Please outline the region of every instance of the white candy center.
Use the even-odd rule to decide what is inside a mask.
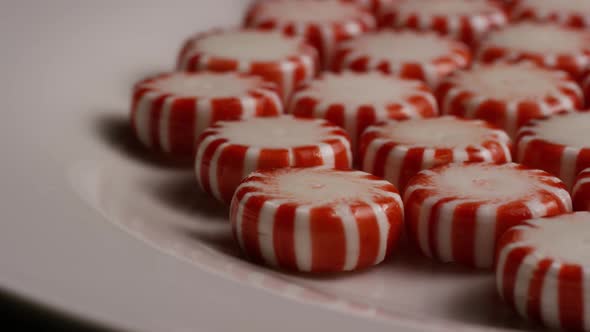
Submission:
[[[523,241],[530,244],[537,249],[540,255],[560,259],[572,263],[581,264],[590,268],[590,213],[586,212],[577,212],[579,213],[563,215],[555,218],[534,220],[533,223],[540,227],[528,230],[523,235]]]
[[[243,96],[249,91],[256,87],[261,85],[262,80],[256,77],[239,77],[234,74],[214,74],[210,73],[190,74],[177,73],[165,79],[159,79],[149,85],[165,93],[169,93],[174,95],[188,97],[214,98]]]
[[[212,35],[198,41],[197,48],[207,54],[225,58],[235,58],[244,60],[267,61],[276,61],[297,54],[301,39],[293,37],[286,37],[282,34],[278,32],[254,31],[230,31]]]
[[[366,175],[366,173],[358,172],[347,172],[313,168],[299,169],[279,172],[274,180],[277,192],[280,196],[294,201],[320,205],[332,202],[339,202],[343,203],[355,201],[373,201],[375,196],[382,196],[383,192],[376,187],[373,181],[361,178],[361,174]]]
[[[535,190],[538,184],[535,178],[527,175],[525,172],[504,166],[497,166],[481,164],[476,164],[468,165],[457,164],[448,167],[434,178],[434,185],[438,191],[450,196],[462,197],[471,200],[490,200],[506,202],[528,196]]]
[[[314,81],[310,85],[310,89],[304,94],[314,96],[320,100],[327,103],[343,103],[347,105],[346,110],[348,110],[356,112],[356,107],[360,105],[373,105],[382,106],[392,103],[403,103],[409,96],[423,93],[417,87],[421,84],[416,81],[405,80],[377,73],[361,74],[350,73],[348,72],[340,75],[328,74],[323,74],[323,79]]]
[[[511,65],[499,64],[497,65],[476,67],[468,71],[463,71],[459,73],[456,79],[463,87],[471,91],[475,91],[478,95],[500,100],[513,100],[532,99],[536,100],[555,95],[559,93],[558,85],[559,81],[554,72],[531,66],[521,65]]]
[[[444,56],[449,56],[452,49],[449,42],[441,37],[432,33],[424,34],[419,34],[412,32],[377,32],[379,33],[367,34],[349,43],[352,48],[377,59],[384,59],[393,63],[398,62],[403,62],[418,63],[429,62]]]
[[[329,136],[329,131],[334,129],[321,126],[322,121],[316,120],[308,120],[296,119],[290,116],[281,116],[279,117],[263,117],[251,118],[242,121],[228,122],[224,122],[221,136],[226,138],[233,143],[262,148],[283,148],[316,145]]]
[[[345,20],[361,16],[359,9],[356,5],[341,2],[338,0],[326,0],[322,1],[312,0],[300,0],[296,1],[284,0],[283,1],[269,2],[264,5],[262,17],[274,17],[280,22],[292,21],[295,22],[333,22]]]
[[[483,44],[503,47],[514,50],[527,52],[542,53],[543,55],[552,54],[577,54],[587,47],[587,42],[590,40],[588,32],[579,31],[563,28],[550,24],[521,23],[516,25],[509,26],[501,30],[493,32],[489,35],[489,39]]]
[[[496,9],[489,5],[486,1],[472,0],[422,0],[418,1],[414,0],[407,0],[401,2],[397,7],[402,15],[405,13],[419,13],[419,15],[426,15],[430,16],[439,15],[453,16],[466,15],[480,14],[488,12],[492,10],[496,11]]]
[[[573,112],[563,116],[555,116],[548,120],[539,122],[535,129],[539,136],[544,140],[574,148],[590,148],[590,113]]]
[[[379,132],[385,137],[404,145],[411,146],[450,148],[459,148],[471,145],[478,145],[490,139],[493,131],[476,122],[459,120],[453,117],[446,116],[437,118],[415,119],[397,122],[391,122],[382,127],[378,127]]]
[[[521,0],[519,7],[524,8],[534,8],[536,12],[540,14],[540,16],[544,16],[549,13],[553,12],[566,13],[581,13],[586,15],[590,14],[590,1],[586,0]]]

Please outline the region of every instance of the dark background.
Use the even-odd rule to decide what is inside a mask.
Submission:
[[[79,331],[104,332],[115,331],[95,323],[83,320],[40,304],[35,303],[13,293],[0,289],[0,317],[4,326],[9,326],[9,331]]]

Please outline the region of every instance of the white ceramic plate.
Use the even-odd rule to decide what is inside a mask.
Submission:
[[[526,327],[496,296],[492,276],[436,264],[403,251],[391,260],[367,272],[317,278],[283,274],[250,264],[240,258],[229,232],[225,209],[198,191],[190,171],[156,160],[137,146],[126,127],[130,88],[133,82],[151,73],[171,69],[181,41],[191,33],[211,27],[238,23],[247,2],[238,0],[144,1],[4,1],[0,7],[2,125],[0,144],[2,170],[1,175],[0,287],[40,302],[113,327],[152,331],[296,331],[313,330],[340,331],[499,331]]]

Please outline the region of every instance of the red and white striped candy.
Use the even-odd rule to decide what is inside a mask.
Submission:
[[[558,69],[565,71],[576,78],[580,77],[590,65],[590,31],[580,30],[549,23],[541,23],[523,22],[507,26],[500,30],[493,31],[482,41],[478,55],[479,61],[490,63],[500,61],[517,62],[525,60],[531,61],[543,67]]]
[[[146,79],[136,84],[133,91],[131,107],[131,125],[138,139],[145,145],[156,150],[180,156],[193,156],[196,139],[207,127],[219,120],[237,120],[252,117],[278,115],[284,110],[275,85],[256,77],[230,73],[226,74],[204,73],[195,74],[178,72],[163,74]]]
[[[337,43],[357,36],[367,31],[374,30],[376,26],[375,20],[368,10],[358,4],[345,0],[270,0],[254,3],[247,15],[245,25],[254,28],[279,30],[289,35],[297,35],[304,36],[308,42],[318,50],[322,64],[326,68],[330,63]]]
[[[499,2],[508,14],[509,13],[510,13],[512,8],[514,7],[519,0],[500,0]],[[510,16],[509,17],[510,19]]]
[[[463,162],[467,161],[500,163],[511,162],[510,150],[511,144],[509,137],[503,131],[495,129],[484,121],[460,119],[449,115],[437,118],[420,119],[401,121],[392,121],[368,127],[361,137],[359,158],[362,163],[362,170],[384,178],[392,183],[402,191],[412,176],[422,170],[452,162]]]
[[[264,169],[288,167],[306,167],[323,165],[329,167],[344,169],[351,167],[352,157],[348,136],[342,129],[324,120],[316,119],[300,119],[287,115],[275,117],[255,118],[232,122],[219,122],[205,131],[198,140],[195,168],[198,182],[203,190],[220,200],[229,203],[234,192],[241,180],[254,171]]]
[[[405,78],[423,80],[431,86],[436,86],[441,78],[458,69],[466,67],[470,64],[471,54],[468,48],[461,43],[438,35],[432,32],[398,31],[381,31],[373,33],[368,33],[353,40],[341,43],[336,53],[332,70],[337,72],[348,70],[359,72],[377,71]]]
[[[352,141],[353,151],[356,152],[357,141],[366,127],[380,121],[391,119],[399,120],[403,119],[429,117],[436,116],[438,112],[436,101],[428,87],[421,82],[397,78],[378,73],[366,73],[362,74],[349,72],[338,74],[327,73],[296,91],[287,110],[297,117],[318,118],[326,119],[346,130],[350,136]]]
[[[514,137],[519,127],[533,119],[544,117],[559,112],[582,108],[584,103],[583,93],[577,84],[565,72],[545,69],[530,63],[509,64],[503,63],[498,63],[491,65],[475,65],[469,70],[456,72],[445,78],[437,88],[436,93],[441,109],[441,113],[454,115],[467,118],[477,118],[485,120],[506,131],[510,136]]]
[[[391,1],[392,0],[347,0],[345,1],[353,2],[359,4],[368,9],[374,14],[377,14],[385,5]]]
[[[516,157],[517,161],[532,168],[542,169],[562,179],[569,189],[571,188],[577,175],[583,170],[590,167],[590,142],[588,138],[590,131],[590,112],[571,112],[569,113],[555,115],[546,119],[536,120],[521,128],[516,141],[517,152]]]
[[[575,211],[590,211],[590,168],[588,168],[583,171],[579,173],[572,189],[572,194],[573,206]]]
[[[496,267],[496,281],[498,290],[503,299],[513,307],[523,316],[529,319],[541,322],[550,327],[576,331],[590,331],[590,274],[588,238],[590,231],[590,213],[585,211],[548,218],[529,220],[525,224],[510,229],[503,235],[498,244],[498,257]]]
[[[562,182],[544,171],[528,169],[521,165],[511,163],[500,165],[481,163],[454,163],[418,173],[409,183],[404,195],[404,202],[410,236],[425,255],[443,262],[454,262],[472,267],[491,268],[493,264],[496,240],[510,227],[521,224],[526,219],[562,214],[571,211],[571,199]]]
[[[261,261],[272,266],[290,270],[319,273],[357,270],[378,264],[388,256],[398,239],[403,225],[403,204],[394,186],[367,173],[351,170],[338,170],[321,167],[308,168],[287,168],[256,172],[252,174],[240,184],[232,200],[230,218],[234,234],[244,252],[255,261]]]
[[[550,21],[574,27],[590,27],[590,2],[583,0],[518,0],[512,9],[511,17],[516,20],[522,20],[524,19],[538,21]]]
[[[581,81],[581,86],[584,93],[585,98],[587,107],[590,107],[590,72],[587,72],[584,77]]]
[[[238,72],[260,76],[269,81],[277,84],[284,99],[288,99],[293,89],[299,85],[312,79],[319,70],[318,56],[315,50],[304,42],[303,38],[295,36],[287,36],[279,32],[242,29],[243,30],[215,30],[195,35],[186,41],[178,57],[177,69],[192,72],[204,71],[225,72]]]
[[[475,45],[486,33],[507,23],[507,18],[502,8],[493,1],[473,0],[393,0],[388,5],[384,5],[378,16],[379,25],[383,27],[406,28],[425,31],[426,30],[435,31],[441,34],[450,36],[471,45]]]

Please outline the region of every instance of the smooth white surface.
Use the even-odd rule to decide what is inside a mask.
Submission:
[[[523,234],[522,241],[527,243],[536,249],[538,255],[544,257],[551,257],[575,264],[580,264],[587,267],[590,260],[590,250],[588,250],[590,243],[590,212],[577,212],[577,213],[551,218],[533,220],[532,223],[539,227],[527,229]]]
[[[275,18],[280,22],[341,22],[352,18],[359,17],[359,7],[352,4],[344,4],[338,0],[326,0],[322,1],[312,0],[300,0],[296,2],[287,0],[283,1],[270,2],[264,6],[260,13],[262,17],[270,17]]]
[[[405,62],[416,63],[429,62],[438,58],[451,55],[452,45],[448,40],[434,33],[418,33],[411,31],[397,32],[387,31],[383,31],[365,35],[345,44],[350,46],[351,48],[376,59],[386,59],[392,62]]]
[[[482,44],[489,45],[497,46],[519,51],[539,53],[544,55],[553,54],[580,54],[587,46],[590,34],[588,32],[576,31],[571,29],[561,28],[553,24],[519,23],[520,24],[511,25],[489,34],[488,38]]]
[[[363,178],[368,174],[361,172],[349,172],[335,171],[317,168],[299,169],[292,171],[278,172],[277,177],[273,179],[269,179],[269,186],[266,192],[300,203],[313,204],[332,204],[356,202],[361,201],[368,202],[372,202],[375,196],[391,196],[394,194],[383,191],[378,187],[384,185],[376,181]]]
[[[335,129],[332,127],[322,127],[323,121],[310,119],[310,120],[297,119],[289,115],[277,117],[263,117],[251,118],[241,121],[228,121],[220,123],[223,127],[219,129],[221,137],[227,138],[229,142],[252,147],[269,148],[285,148],[316,145],[330,136],[329,132]]]
[[[149,85],[165,93],[173,94],[178,96],[210,98],[231,97],[235,97],[246,96],[248,92],[262,85],[262,80],[256,77],[241,77],[235,74],[217,74],[211,73],[189,74],[178,73],[163,79],[159,79],[153,82]]]
[[[341,74],[333,74],[327,73],[323,75],[321,80],[314,80],[309,84],[309,88],[303,93],[307,96],[311,96],[326,104],[337,103],[341,103],[346,105],[345,111],[357,113],[356,107],[363,105],[374,105],[378,110],[382,106],[392,103],[398,104],[403,103],[411,96],[424,95],[423,91],[419,90],[420,82],[412,80],[406,80],[374,72],[364,74],[360,74],[352,72],[345,72]]]
[[[537,125],[534,129],[538,137],[544,140],[574,148],[590,148],[590,142],[589,138],[590,128],[590,113],[582,112],[577,112],[561,116],[553,116],[550,120],[537,122]]]
[[[478,66],[470,70],[458,72],[453,81],[459,83],[462,87],[475,92],[477,96],[483,96],[499,100],[519,100],[528,99],[537,100],[556,95],[561,94],[559,88],[562,83],[560,76],[555,74],[555,72],[546,70],[530,65],[511,65],[502,63],[489,66]]]
[[[484,1],[472,0],[424,0],[417,1],[413,0],[402,0],[397,7],[399,11],[402,15],[417,12],[425,16],[445,15],[454,16],[480,14],[484,14],[491,11],[496,11],[496,9]]]
[[[493,166],[482,164],[472,164],[470,165],[460,165],[448,167],[434,178],[435,187],[440,191],[450,196],[464,197],[473,200],[496,200],[506,202],[526,197],[543,185],[535,178],[531,177],[525,172],[506,167]]]
[[[402,121],[390,121],[385,126],[374,127],[382,136],[404,145],[415,146],[457,148],[480,144],[493,137],[494,131],[484,126],[479,121],[463,121],[451,116],[443,116],[443,117],[419,119],[413,119]]]
[[[285,37],[281,32],[267,31],[229,31],[219,34],[214,34],[198,41],[198,49],[202,52],[211,55],[232,59],[266,61],[274,61],[281,60],[293,55],[297,54],[302,41],[300,37]]]
[[[127,123],[131,86],[144,76],[173,69],[176,52],[186,35],[218,25],[237,24],[246,4],[237,0],[198,1],[105,1],[81,4],[77,1],[59,0],[49,2],[6,0],[0,13],[0,35],[3,42],[0,89],[3,105],[0,146],[3,153],[1,181],[0,286],[65,311],[117,327],[141,331],[315,331],[423,331],[506,331],[527,326],[498,300],[492,276],[434,263],[404,250],[378,267],[365,272],[320,278],[283,274],[248,263],[237,254],[224,209],[198,191],[190,167],[185,171],[156,159],[132,140]]]

